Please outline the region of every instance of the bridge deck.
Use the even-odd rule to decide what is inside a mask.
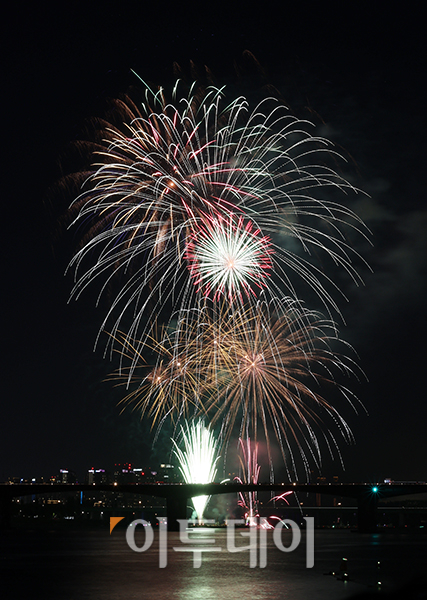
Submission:
[[[149,495],[168,499],[177,496],[194,497],[200,495],[214,495],[254,491],[284,493],[288,491],[349,497],[357,499],[365,495],[375,494],[379,499],[387,497],[423,493],[427,493],[427,484],[377,484],[355,483],[314,484],[306,483],[279,483],[243,484],[231,482],[220,484],[213,483],[205,484],[68,484],[0,484],[0,496],[15,497],[37,494],[89,491],[106,491]]]

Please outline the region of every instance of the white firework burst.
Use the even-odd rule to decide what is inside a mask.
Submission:
[[[206,217],[196,231],[192,233],[191,239],[187,245],[186,258],[189,263],[190,271],[197,289],[202,292],[205,297],[212,295],[217,300],[224,294],[231,302],[237,297],[243,302],[242,291],[248,296],[252,295],[256,296],[254,289],[259,289],[266,286],[265,279],[272,267],[270,256],[272,252],[269,239],[261,235],[259,230],[253,230],[253,225],[251,221],[244,222],[242,217],[235,219],[231,215],[227,217]]]
[[[261,294],[274,253],[274,280],[269,281],[270,296],[299,298],[294,286],[295,274],[315,291],[328,310],[340,311],[331,291],[337,286],[326,275],[318,261],[323,254],[345,270],[357,283],[360,279],[352,260],[353,251],[345,236],[345,226],[364,233],[364,225],[346,204],[338,202],[336,193],[359,192],[332,168],[339,157],[328,140],[309,134],[311,124],[293,117],[285,106],[273,98],[266,98],[250,113],[248,101],[241,96],[224,107],[224,90],[211,87],[206,90],[194,83],[186,95],[179,96],[177,84],[169,103],[163,89],[152,91],[147,85],[145,99],[139,107],[130,100],[116,102],[115,108],[122,121],[119,127],[102,123],[102,141],[98,144],[93,168],[72,208],[75,219],[85,231],[82,246],[70,264],[75,270],[75,285],[71,296],[77,298],[94,278],[103,278],[102,295],[116,276],[120,281],[119,290],[113,299],[101,328],[111,331],[113,340],[127,314],[133,315],[128,328],[129,337],[143,340],[154,319],[166,308],[166,313],[193,306],[207,294],[216,300],[230,293],[235,296]],[[190,267],[193,277],[189,277],[185,259],[190,255],[192,259]],[[286,239],[299,243],[300,251],[291,248]]]
[[[180,470],[186,483],[210,483],[214,481],[216,474],[219,456],[217,456],[217,442],[211,430],[205,426],[203,420],[199,420],[196,422],[186,423],[186,427],[181,427],[182,438],[184,446],[184,450],[180,449],[176,442],[172,440],[175,447],[174,452],[178,459],[180,464]],[[193,504],[200,524],[203,518],[203,513],[209,500],[209,496],[204,495],[192,498]]]

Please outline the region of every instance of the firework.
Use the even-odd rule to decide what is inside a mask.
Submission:
[[[202,371],[198,364],[197,339],[188,335],[181,335],[176,331],[170,334],[163,328],[157,337],[147,336],[144,346],[147,358],[144,357],[138,348],[138,344],[129,339],[125,334],[118,334],[116,341],[121,344],[120,357],[121,366],[107,379],[116,382],[118,386],[124,386],[129,390],[119,403],[125,408],[131,406],[143,416],[147,415],[151,420],[153,426],[170,415],[172,419],[177,415],[188,416],[192,406],[196,412],[200,407],[200,396],[204,388],[203,384]]]
[[[211,397],[223,376],[220,371],[224,361],[221,355],[224,347],[218,334],[217,322],[223,314],[213,320],[210,312],[203,310],[179,311],[180,320],[172,319],[176,328],[164,327],[154,331],[152,335],[147,335],[142,346],[144,353],[140,351],[141,345],[137,340],[130,340],[126,334],[118,332],[115,341],[120,347],[115,350],[120,356],[120,367],[107,378],[128,390],[120,402],[124,409],[128,406],[151,419],[152,425],[161,425],[168,416],[177,423],[181,417],[187,419],[206,414],[204,400]]]
[[[239,438],[238,446],[240,450],[239,459],[242,477],[235,477],[235,480],[243,484],[258,484],[261,467],[258,463],[258,444],[251,444],[249,437],[245,440]],[[238,505],[245,511],[244,515],[246,525],[269,529],[273,528],[270,524],[267,518],[260,518],[257,491],[238,493]],[[286,497],[294,492],[286,492],[278,496],[271,498],[271,501],[282,500],[288,504]],[[275,519],[278,517],[270,516],[269,518]]]
[[[289,504],[289,503],[286,498],[288,496],[294,493],[291,491],[287,491],[282,494],[275,496],[271,498],[271,501],[276,502],[280,500],[281,500]],[[276,518],[278,517],[273,517]]]
[[[249,438],[244,441],[239,437],[239,447],[240,451],[239,458],[242,473],[242,477],[235,477],[235,479],[241,483],[249,484],[252,483],[257,484],[259,480],[260,467],[258,463],[258,444],[251,448],[251,443]],[[252,526],[257,525],[256,520],[259,516],[257,492],[253,492],[239,493],[238,505],[244,509],[245,513],[245,521],[247,525]]]
[[[328,288],[336,286],[323,273],[317,260],[322,253],[358,281],[359,277],[352,263],[352,250],[346,239],[344,227],[363,231],[363,224],[346,205],[336,199],[337,192],[356,192],[352,185],[339,176],[331,166],[339,158],[329,142],[309,133],[312,124],[293,117],[283,105],[273,98],[264,99],[251,113],[247,100],[241,97],[226,105],[223,90],[192,85],[187,94],[181,94],[177,83],[169,102],[163,89],[155,91],[146,86],[144,100],[138,106],[128,98],[114,103],[117,125],[101,122],[92,171],[87,177],[81,194],[72,205],[72,213],[83,232],[83,245],[70,264],[75,271],[75,286],[71,296],[77,298],[94,279],[103,279],[101,296],[113,279],[121,275],[120,289],[111,302],[101,329],[111,330],[113,341],[127,314],[133,314],[126,333],[143,345],[153,320],[176,310],[187,309],[208,296],[216,300],[223,295],[233,298],[271,296],[300,298],[294,287],[294,274],[313,288],[328,309],[339,310]]]
[[[120,366],[114,377],[129,388],[123,403],[132,405],[160,426],[165,418],[209,418],[212,424],[220,423],[220,440],[226,444],[234,432],[256,441],[263,435],[271,463],[271,441],[276,438],[290,475],[296,472],[294,449],[296,444],[308,473],[310,460],[320,466],[322,437],[333,455],[338,448],[332,428],[337,428],[347,442],[352,441],[351,430],[332,402],[326,400],[320,386],[333,386],[352,404],[352,393],[335,381],[335,374],[352,375],[353,365],[334,351],[340,341],[332,313],[340,311],[332,293],[336,286],[323,267],[329,263],[344,270],[357,284],[361,280],[352,260],[359,257],[350,244],[354,232],[367,236],[363,224],[351,210],[346,199],[359,192],[334,170],[340,158],[329,142],[310,133],[313,124],[294,118],[278,100],[267,97],[252,110],[243,96],[226,104],[224,89],[205,88],[195,83],[183,94],[177,82],[170,100],[163,89],[155,90],[144,84],[145,98],[137,105],[129,97],[113,102],[114,123],[99,121],[93,165],[71,210],[73,221],[82,231],[82,246],[69,265],[76,277],[71,297],[78,298],[95,279],[101,281],[100,297],[109,292],[109,306],[100,330],[110,330],[109,349],[120,351]],[[194,439],[211,433],[199,422],[182,430],[186,451],[175,449],[183,465],[195,460]],[[302,291],[314,290],[326,309],[326,319],[304,308]]]
[[[286,313],[272,314],[265,305],[259,305],[256,312],[242,313],[235,311],[226,319],[218,320],[212,327],[210,334],[217,341],[215,355],[209,360],[216,361],[217,369],[222,375],[216,386],[217,392],[206,400],[204,406],[213,423],[222,422],[224,439],[229,439],[236,423],[241,431],[245,431],[256,441],[262,432],[271,461],[271,431],[275,436],[290,474],[296,474],[293,445],[297,447],[307,472],[309,463],[313,460],[319,468],[321,462],[321,439],[323,438],[332,455],[334,447],[339,454],[334,432],[336,428],[347,443],[353,443],[353,436],[347,422],[321,392],[328,388],[336,390],[356,411],[355,398],[351,392],[337,381],[335,376],[354,376],[354,365],[347,359],[333,351],[332,346],[339,342],[334,324],[323,320],[315,312],[295,310]]]
[[[198,420],[197,422],[187,423],[185,428],[181,427],[182,438],[184,446],[184,450],[180,449],[176,442],[172,440],[175,447],[174,452],[178,459],[180,464],[180,470],[186,483],[210,483],[214,481],[216,474],[216,465],[219,458],[217,455],[217,444],[214,435],[204,424],[203,420]],[[199,524],[202,524],[203,513],[209,500],[209,496],[200,496],[192,498],[192,500]]]
[[[214,300],[218,300],[222,294],[231,302],[236,301],[236,295],[243,305],[242,290],[249,297],[251,293],[256,297],[253,287],[261,288],[266,286],[264,280],[272,266],[270,258],[269,238],[259,236],[259,230],[253,231],[251,220],[245,224],[242,216],[235,222],[232,217],[219,217],[213,218],[207,217],[202,225],[192,234],[191,239],[188,243],[185,257],[189,263],[190,272],[198,291],[202,290],[203,296],[208,296],[212,293]]]
[[[220,425],[220,441],[225,444],[236,434],[243,432],[254,441],[265,439],[270,460],[272,439],[276,439],[290,474],[295,475],[295,448],[302,457],[307,472],[313,459],[318,467],[321,462],[321,446],[325,444],[332,455],[339,454],[335,429],[348,444],[353,441],[351,430],[335,406],[344,398],[355,411],[357,400],[349,390],[341,384],[340,378],[353,376],[356,368],[351,361],[335,351],[334,347],[341,342],[348,351],[349,347],[337,337],[335,324],[323,319],[315,312],[301,310],[297,303],[287,302],[270,304],[260,303],[253,309],[239,310],[232,305],[213,316],[209,309],[189,311],[173,336],[160,335],[161,342],[152,343],[158,357],[152,363],[134,367],[130,383],[133,389],[123,401],[148,414],[152,420],[162,422],[168,415],[172,418],[202,416]],[[128,385],[128,372],[124,369],[115,376]],[[338,391],[329,402],[323,393],[327,390]],[[129,363],[133,362],[133,348],[129,349]]]

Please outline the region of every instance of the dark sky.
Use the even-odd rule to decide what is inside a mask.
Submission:
[[[342,480],[427,479],[426,400],[425,396],[426,324],[427,209],[424,168],[426,149],[426,49],[420,14],[396,12],[312,9],[310,3],[280,3],[280,9],[233,9],[212,5],[208,16],[195,9],[146,8],[145,3],[123,3],[111,10],[91,2],[91,9],[78,9],[17,8],[4,26],[3,125],[4,182],[2,200],[6,215],[1,225],[6,236],[3,284],[3,359],[4,371],[0,421],[0,480],[10,476],[47,476],[67,466],[82,475],[87,468],[127,461],[144,464],[150,452],[149,428],[132,413],[119,414],[120,393],[102,380],[111,368],[100,352],[92,353],[94,339],[102,317],[89,300],[67,305],[72,282],[63,276],[71,249],[58,233],[57,219],[65,209],[64,199],[48,192],[61,173],[58,164],[69,142],[76,138],[84,120],[96,113],[105,98],[124,91],[132,82],[131,68],[145,79],[161,84],[173,81],[172,64],[175,60],[188,70],[190,59],[200,66],[208,64],[221,84],[236,81],[233,63],[244,64],[243,50],[251,51],[264,68],[266,80],[276,87],[297,116],[310,113],[320,125],[320,133],[344,148],[352,163],[354,183],[371,195],[354,206],[373,233],[373,247],[362,244],[360,250],[374,271],[361,270],[366,286],[358,288],[344,283],[350,303],[341,305],[347,325],[341,327],[342,337],[354,345],[369,381],[353,388],[370,414],[347,415],[356,438],[356,446],[342,447],[346,472],[325,457],[324,473],[339,475]],[[260,84],[252,73],[245,84],[250,88]],[[164,459],[161,447],[150,459]]]

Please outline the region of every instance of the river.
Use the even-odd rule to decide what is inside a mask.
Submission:
[[[421,530],[404,532],[389,531],[373,534],[360,534],[345,530],[314,530],[314,566],[307,569],[305,531],[298,548],[286,553],[279,549],[271,531],[264,533],[265,540],[257,546],[263,547],[265,567],[257,566],[251,569],[249,551],[228,552],[226,529],[209,530],[208,535],[213,539],[211,546],[222,550],[202,552],[202,565],[194,568],[194,552],[173,549],[188,548],[174,531],[167,534],[167,565],[159,568],[159,532],[154,530],[154,540],[148,550],[139,553],[131,550],[126,541],[126,527],[120,523],[110,536],[108,529],[42,529],[6,531],[1,534],[1,578],[2,598],[37,598],[109,600],[123,599],[190,600],[243,600],[286,599],[341,600],[383,592],[386,597],[395,592],[401,597],[427,597],[410,595],[411,584],[419,591],[425,589],[424,573],[427,569],[427,535]],[[292,542],[292,531],[283,531],[281,538],[284,548]],[[140,548],[145,541],[144,531],[140,526],[135,539]],[[249,541],[236,529],[236,545],[246,545]],[[348,574],[348,582],[343,580],[344,567]]]

